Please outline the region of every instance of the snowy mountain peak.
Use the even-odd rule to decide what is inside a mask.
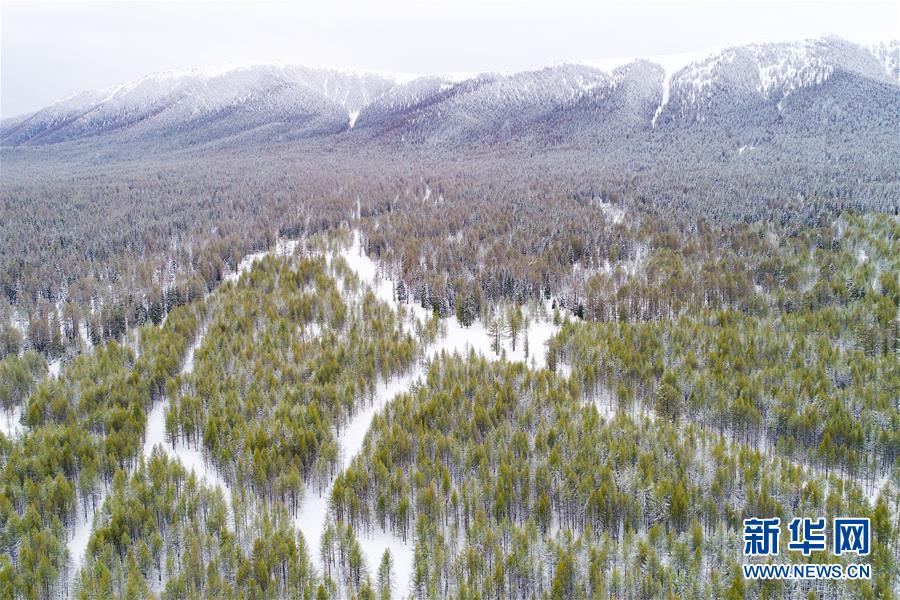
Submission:
[[[822,85],[838,72],[873,80],[896,83],[897,79],[889,76],[883,59],[879,59],[873,51],[839,38],[829,36],[787,43],[754,44],[729,48],[700,60],[693,61],[671,74],[666,97],[671,110],[677,110],[677,116],[701,119],[701,114],[724,94],[737,94],[746,97],[757,96],[764,100],[780,102],[798,90]]]
[[[232,63],[188,70],[160,72],[104,89],[76,94],[48,108],[63,112],[96,104],[116,104],[123,107],[135,107],[155,102],[175,94],[181,94],[186,102],[199,108],[225,105],[243,96],[250,96],[258,90],[277,85],[296,86],[318,94],[354,112],[396,84],[397,80],[380,74],[272,63],[266,64],[238,64]]]
[[[866,48],[833,36],[796,42],[737,46],[709,54],[692,54],[627,61],[605,61],[601,63],[565,63],[517,73],[475,73],[416,76],[389,75],[277,63],[216,65],[200,69],[159,73],[103,89],[75,94],[29,116],[4,121],[0,137],[4,146],[54,143],[116,133],[130,138],[179,139],[177,143],[198,144],[225,138],[287,140],[382,126],[393,130],[413,126],[423,140],[438,130],[461,131],[487,129],[505,136],[546,118],[562,123],[561,111],[590,108],[595,117],[631,111],[647,128],[675,120],[698,121],[716,104],[752,101],[779,103],[797,91],[825,84],[838,73],[896,85],[900,79],[897,40]],[[655,107],[647,113],[648,101]]]
[[[396,85],[396,81],[383,75],[281,64],[232,64],[182,71],[170,71],[150,75],[109,88],[75,94],[24,119],[18,119],[9,126],[4,122],[3,138],[4,146],[26,142],[51,143],[105,133],[126,131],[140,135],[162,135],[191,123],[208,128],[213,121],[221,121],[211,134],[231,135],[242,129],[240,124],[223,122],[239,114],[252,127],[272,122],[303,123],[311,133],[346,128],[349,117]],[[207,141],[201,136],[194,141]]]

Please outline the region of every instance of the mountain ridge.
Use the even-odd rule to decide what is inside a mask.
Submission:
[[[274,63],[219,66],[149,75],[111,87],[77,93],[29,115],[4,119],[0,127],[0,144],[6,148],[108,140],[173,148],[213,144],[281,142],[351,133],[359,139],[446,144],[484,140],[495,143],[544,131],[544,141],[570,140],[601,126],[595,119],[602,118],[607,127],[600,137],[706,121],[726,112],[738,123],[755,120],[752,112],[773,103],[781,113],[788,98],[802,91],[823,87],[831,78],[849,76],[859,88],[876,86],[880,94],[897,90],[900,44],[896,40],[866,47],[832,36],[791,42],[734,46],[674,69],[651,60],[637,59],[607,70],[587,63],[564,63],[516,73],[404,76]],[[556,123],[565,123],[568,131],[551,131]],[[743,107],[744,114],[737,116],[735,107]]]

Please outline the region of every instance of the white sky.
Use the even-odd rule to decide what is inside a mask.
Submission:
[[[561,62],[685,53],[752,41],[782,41],[833,33],[859,43],[900,38],[900,1],[852,1],[848,2],[803,0],[773,1],[618,1],[518,3],[500,1],[472,3],[450,2],[195,2],[46,3],[2,1],[0,5],[0,115],[7,117],[35,110],[77,91],[108,86],[161,70],[192,68],[226,62],[282,62],[401,73],[516,71]]]

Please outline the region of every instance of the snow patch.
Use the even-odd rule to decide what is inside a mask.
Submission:
[[[242,274],[248,272],[255,263],[267,256],[273,254],[280,256],[288,256],[293,254],[300,240],[279,238],[276,242],[275,248],[250,254],[244,256],[239,263],[237,269],[228,273],[224,277],[224,281],[236,282]]]
[[[70,565],[69,576],[73,581],[84,561],[87,549],[96,518],[100,513],[107,494],[106,487],[100,490],[98,499],[89,511],[79,499],[76,511],[76,523],[72,530],[72,536],[67,543]]]
[[[209,459],[205,455],[202,448],[194,447],[179,440],[172,444],[167,443],[165,424],[165,415],[169,405],[169,400],[165,399],[156,404],[148,415],[143,450],[144,457],[149,459],[155,447],[160,446],[170,457],[177,458],[188,472],[192,472],[201,480],[212,486],[221,488],[230,512],[231,506],[231,488]],[[186,353],[181,375],[185,375],[193,372],[195,351],[201,346],[205,331],[201,331]]]
[[[379,530],[371,532],[358,532],[358,541],[366,559],[373,581],[385,550],[389,550],[392,558],[393,590],[397,597],[405,598],[411,596],[411,586],[414,564],[414,546],[411,539],[405,542],[391,532]]]
[[[601,200],[598,205],[605,216],[609,217],[613,224],[619,224],[623,222],[625,215],[624,209],[614,204],[607,202]]]
[[[662,94],[662,99],[651,120],[651,127],[655,128],[657,124],[658,120],[667,104],[670,96],[670,88],[672,72],[667,70],[666,69],[663,83]]]
[[[421,376],[423,372],[420,364],[406,374],[378,383],[372,400],[369,404],[364,403],[337,434],[339,450],[339,465],[335,474],[323,489],[316,491],[308,489],[301,508],[294,520],[295,525],[301,532],[318,568],[322,568],[321,557],[318,550],[322,534],[329,519],[329,512],[331,492],[337,475],[345,469],[362,448],[365,436],[375,415],[395,396],[408,390]],[[382,555],[386,547],[391,550],[398,582],[407,582],[411,581],[413,547],[411,541],[405,542],[390,531],[359,535],[359,543],[367,558],[369,569],[373,572],[377,569]],[[406,585],[401,585],[404,597],[409,593]]]
[[[57,359],[48,363],[48,373],[50,377],[55,378],[59,376],[61,369],[61,363],[62,363],[61,359]]]
[[[5,437],[11,438],[16,437],[20,432],[24,430],[24,426],[21,424],[22,408],[20,405],[15,405],[10,411],[0,410],[0,429]]]

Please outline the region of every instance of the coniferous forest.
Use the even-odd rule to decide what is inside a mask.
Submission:
[[[320,234],[283,238],[227,268],[217,284],[105,339],[62,341],[60,353],[50,355],[28,342],[2,359],[2,587],[5,597],[507,598],[700,598],[893,598],[899,577],[900,374],[897,321],[900,224],[893,215],[847,211],[817,224],[777,226],[767,220],[716,226],[704,220],[676,235],[652,215],[602,224],[615,238],[593,265],[576,267],[552,283],[530,287],[521,254],[509,253],[467,273],[453,249],[466,235],[431,244],[415,237],[404,241],[403,257],[425,252],[414,264],[386,259],[398,251],[386,242],[380,260],[372,248],[388,238],[380,226],[370,239],[359,215]],[[871,580],[847,583],[747,581],[740,574],[742,519],[757,516],[818,516],[867,516],[872,522]],[[478,284],[503,268],[522,275]]]
[[[67,100],[2,123],[0,138],[0,600],[122,599],[583,600],[888,600],[900,597],[900,91],[896,42],[873,48],[828,36],[801,43],[738,46],[672,73],[644,59],[607,72],[580,64],[518,73],[398,81],[302,67],[162,75]],[[861,579],[751,578],[742,567],[771,563],[871,568]],[[869,519],[868,552],[832,552],[834,518]],[[748,553],[746,519],[780,519],[780,552]],[[828,523],[826,549],[804,553],[788,525],[797,517]]]

